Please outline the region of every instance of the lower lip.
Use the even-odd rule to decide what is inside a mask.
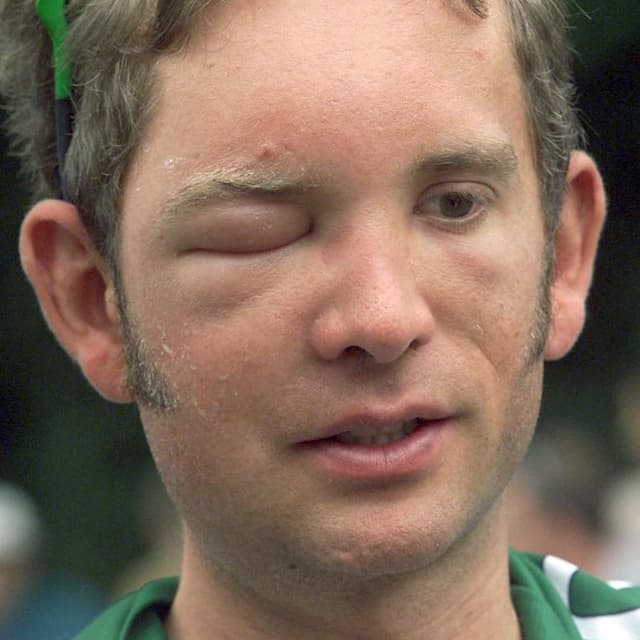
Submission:
[[[330,439],[304,442],[297,445],[298,450],[315,466],[332,476],[351,480],[383,480],[400,479],[427,472],[435,465],[442,443],[447,419],[427,421],[412,433],[397,441],[381,445],[357,445],[343,443],[335,439]]]

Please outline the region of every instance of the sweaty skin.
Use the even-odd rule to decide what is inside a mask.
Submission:
[[[539,402],[542,362],[528,365],[526,357],[538,311],[544,239],[541,210],[520,89],[501,14],[486,21],[466,20],[436,3],[331,3],[330,8],[314,3],[234,3],[218,8],[185,52],[160,64],[160,97],[144,153],[139,154],[127,185],[122,232],[122,266],[131,316],[175,394],[178,410],[166,415],[143,409],[143,418],[153,453],[186,522],[185,584],[173,610],[177,637],[187,637],[188,619],[179,613],[220,599],[220,589],[248,608],[262,610],[267,629],[284,602],[290,618],[326,637],[382,637],[412,628],[422,638],[421,616],[441,626],[452,612],[441,606],[434,615],[433,599],[465,601],[477,590],[468,608],[480,619],[493,594],[508,597],[504,568],[506,560],[496,501],[530,439]],[[359,408],[416,400],[440,405],[451,418],[437,462],[426,472],[400,482],[370,486],[335,482],[302,459],[294,444],[318,436],[325,426]],[[168,214],[162,204],[194,177],[219,169],[259,175],[258,185],[274,175],[293,183],[292,195],[215,200]],[[430,157],[477,148],[493,151],[509,147],[518,163],[515,174],[431,166]],[[468,221],[442,220],[436,206],[421,204],[449,189],[472,192],[488,203]],[[370,612],[377,592],[394,594],[392,608]],[[255,252],[250,239],[267,236],[274,226],[273,249]],[[472,624],[465,614],[454,623],[463,630]],[[499,616],[513,637],[513,617]],[[240,232],[222,220],[236,218]]]
[[[525,109],[502,3],[492,3],[485,21],[437,1],[305,2],[298,0],[216,2],[184,50],[160,61],[153,118],[125,183],[119,260],[123,287],[119,315],[112,285],[98,263],[104,281],[85,278],[92,255],[74,209],[61,202],[35,207],[23,228],[22,257],[52,327],[96,387],[112,400],[126,401],[121,339],[137,345],[130,360],[137,388],[161,388],[161,403],[141,396],[141,418],[157,465],[184,521],[185,551],[181,585],[166,625],[171,638],[346,639],[514,640],[520,636],[509,594],[505,528],[501,512],[501,493],[530,442],[539,406],[542,378],[542,341],[546,358],[562,357],[579,334],[604,203],[597,171],[588,157],[575,153],[570,166],[551,286],[547,289],[543,219]],[[406,414],[443,421],[437,445],[417,466],[358,478],[336,471],[323,455],[306,455],[339,424],[356,430],[364,422]],[[34,238],[48,234],[54,218],[58,236],[86,260],[68,260],[51,281],[59,288],[47,298],[47,281],[39,279]],[[64,300],[91,302],[91,332],[78,318],[88,307],[78,303],[63,317]]]

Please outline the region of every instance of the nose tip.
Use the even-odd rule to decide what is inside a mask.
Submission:
[[[433,330],[434,322],[426,303],[411,304],[407,300],[397,299],[393,305],[383,304],[374,305],[367,310],[354,305],[343,308],[335,307],[315,321],[312,333],[312,342],[315,350],[320,357],[326,360],[335,360],[345,355],[356,354],[366,355],[379,364],[389,364],[399,359],[407,352],[427,343]]]

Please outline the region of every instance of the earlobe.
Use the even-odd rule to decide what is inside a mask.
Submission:
[[[591,282],[599,238],[604,220],[606,205],[604,188],[600,174],[593,160],[584,152],[573,152],[567,174],[567,186],[560,215],[560,221],[554,237],[555,260],[550,292],[551,300],[551,325],[545,349],[545,358],[552,361],[561,358],[572,348],[584,326],[586,300]]]
[[[77,209],[71,204],[58,200],[45,200],[36,204],[27,215],[21,228],[19,248],[23,267],[35,291],[47,323],[62,346],[79,365],[92,386],[107,399],[117,402],[129,402],[130,398],[125,386],[122,348],[118,328],[118,316],[113,304],[112,284],[102,261],[95,251]]]

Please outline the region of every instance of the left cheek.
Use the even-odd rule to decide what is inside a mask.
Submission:
[[[449,271],[456,275],[449,279],[449,299],[453,298],[453,305],[441,311],[451,315],[444,323],[458,329],[472,343],[471,348],[479,349],[487,360],[492,364],[496,374],[507,371],[515,365],[521,366],[521,360],[527,348],[535,318],[541,273],[539,260],[535,260],[529,250],[507,246],[506,241],[495,247],[489,247],[483,251],[457,248],[449,253]],[[445,281],[443,295],[446,295],[447,285]]]

